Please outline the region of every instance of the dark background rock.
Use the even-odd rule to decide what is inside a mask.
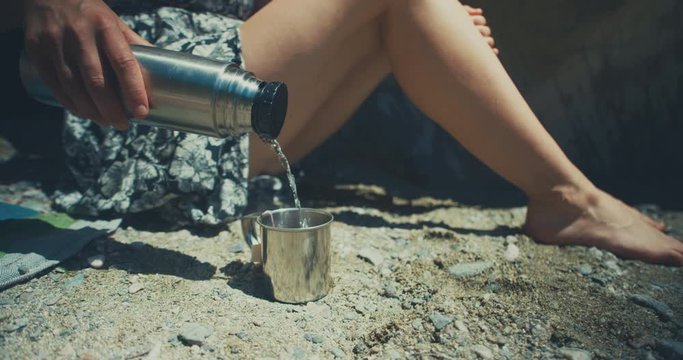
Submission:
[[[484,8],[501,52],[500,58],[538,116],[574,162],[600,186],[628,201],[657,203],[667,208],[682,208],[683,192],[678,185],[683,178],[682,136],[683,132],[683,69],[683,3],[676,0],[649,2],[634,0],[559,0],[550,2],[539,0],[473,1],[469,4]],[[489,205],[522,204],[523,195],[484,166],[409,103],[393,79],[389,78],[381,85],[343,129],[308,158],[301,166],[313,184],[348,182],[382,183],[392,191],[416,196],[425,194],[453,198],[462,202]],[[24,96],[18,77],[18,57],[21,46],[21,32],[0,33],[3,52],[0,69],[1,86],[5,97],[0,124],[0,136],[9,138],[20,154],[17,159],[0,166],[3,181],[35,179],[49,182],[55,180],[53,174],[64,170],[60,151],[61,111],[41,105]]]
[[[675,0],[645,2],[636,0],[572,1],[513,0],[509,1],[470,1],[471,5],[483,7],[501,52],[500,58],[532,108],[572,160],[600,186],[629,201],[658,203],[666,207],[682,207],[683,193],[679,185],[683,179],[683,22],[683,3]],[[385,177],[399,177],[420,190],[466,202],[497,204],[518,203],[524,200],[521,194],[471,156],[444,131],[429,120],[407,100],[391,77],[383,83],[344,128],[308,159],[304,166],[305,171],[345,181],[381,181]]]

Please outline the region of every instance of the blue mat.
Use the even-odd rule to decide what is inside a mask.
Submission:
[[[42,214],[31,209],[11,204],[0,202],[0,291],[36,276],[72,256],[78,252],[93,239],[104,236],[115,230],[120,225],[121,219],[107,221],[87,221],[74,219],[65,214],[59,213],[46,213]]]

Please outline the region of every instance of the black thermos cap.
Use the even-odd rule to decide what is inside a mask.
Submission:
[[[252,104],[251,122],[253,130],[260,136],[268,140],[277,138],[282,128],[286,116],[288,97],[288,93],[286,84],[279,82],[264,82],[259,85],[259,89]]]

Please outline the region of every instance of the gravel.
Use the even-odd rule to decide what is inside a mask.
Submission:
[[[483,345],[476,345],[472,347],[472,350],[479,358],[488,360],[489,359],[493,359],[493,354],[491,350],[487,347]]]
[[[319,344],[324,342],[325,338],[321,335],[317,334],[306,334],[304,337],[306,340],[311,342],[315,344]]]
[[[466,277],[478,275],[493,267],[494,263],[489,261],[478,261],[480,262],[465,263],[461,263],[453,265],[448,268],[448,272],[452,275],[459,277]]]
[[[593,273],[593,269],[591,265],[587,264],[583,264],[579,265],[575,268],[577,272],[583,276],[587,276]]]

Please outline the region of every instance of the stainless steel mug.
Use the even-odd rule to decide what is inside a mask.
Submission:
[[[333,286],[331,275],[331,226],[334,216],[322,210],[307,208],[287,208],[245,216],[242,220],[242,227],[245,238],[252,251],[252,261],[261,262],[274,299],[286,303],[303,303],[317,300],[325,296]]]
[[[251,73],[243,70],[238,65],[184,53],[154,47],[131,45],[131,49],[142,68],[150,102],[150,110],[147,118],[143,120],[131,119],[135,123],[223,138],[229,134],[242,133],[252,130],[262,137],[268,139],[275,139],[282,128],[286,113],[288,96],[286,84],[279,82],[265,82],[258,79]],[[61,106],[54,98],[50,91],[41,80],[24,53],[20,61],[20,73],[23,84],[28,93],[39,101],[50,105]]]

